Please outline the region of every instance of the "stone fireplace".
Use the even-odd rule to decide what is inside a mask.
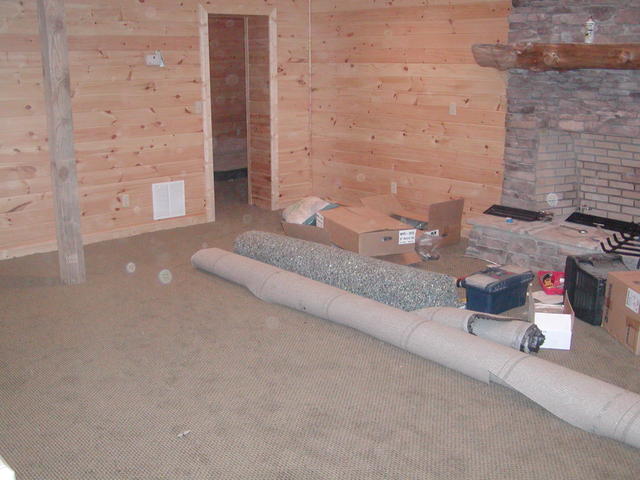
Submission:
[[[599,250],[599,243],[608,233],[588,228],[586,235],[568,226],[561,227],[557,223],[576,210],[604,217],[640,223],[640,71],[592,69],[540,72],[513,69],[508,71],[505,170],[501,203],[508,206],[553,212],[557,221],[553,225],[525,224],[505,225],[504,220],[494,217],[474,221],[468,253],[499,263],[515,263],[542,269],[562,269],[567,255]],[[596,23],[595,43],[640,43],[640,0],[514,0],[510,19],[509,43],[539,42],[546,43],[584,42],[584,23],[591,17]]]
[[[640,222],[640,70],[603,70],[595,69],[560,72],[534,72],[526,70],[511,70],[508,74],[508,107],[505,158],[505,176],[501,203],[506,205],[536,210],[549,210],[562,217],[576,210],[588,210],[591,214],[628,221]],[[514,0],[510,23],[509,41],[513,43],[530,42],[582,42],[584,22],[592,17],[596,23],[595,43],[640,43],[640,0],[597,1],[593,0]]]

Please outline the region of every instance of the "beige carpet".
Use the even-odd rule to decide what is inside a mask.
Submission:
[[[229,248],[238,233],[249,228],[279,231],[278,214],[246,206],[242,201],[243,182],[229,182],[218,189],[219,210],[216,223],[87,246],[88,283],[68,288],[58,284],[56,254],[36,255],[0,263],[0,452],[20,479],[370,479],[640,479],[640,451],[573,428],[516,393],[500,387],[483,384],[346,328],[277,306],[262,303],[244,289],[191,268],[188,257],[203,245]],[[540,356],[640,393],[640,361],[599,328],[577,322],[572,352],[543,352]],[[442,259],[425,266],[457,276],[478,270],[484,262],[462,258],[463,245],[449,248]],[[157,275],[166,268],[172,274],[169,283],[162,283]]]

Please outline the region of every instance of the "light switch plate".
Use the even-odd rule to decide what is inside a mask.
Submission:
[[[155,52],[151,54],[147,54],[145,57],[145,61],[146,65],[151,66],[156,66],[163,67],[165,66],[162,54],[159,50],[156,50]]]

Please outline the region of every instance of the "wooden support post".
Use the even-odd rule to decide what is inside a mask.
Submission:
[[[64,0],[37,0],[43,71],[44,87],[48,129],[48,146],[50,154],[52,183],[56,220],[56,228],[60,274],[61,280],[66,284],[75,284],[84,282],[86,278],[84,254],[80,225],[80,210],[79,206],[74,145],[67,39],[64,18]]]

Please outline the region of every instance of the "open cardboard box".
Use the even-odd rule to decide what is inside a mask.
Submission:
[[[344,206],[319,212],[316,216],[317,227],[283,223],[283,228],[286,235],[328,245],[332,244],[364,255],[377,257],[392,262],[407,265],[421,262],[421,257],[415,253],[415,243],[423,233],[442,236],[441,246],[458,243],[460,239],[462,211],[464,203],[464,199],[455,199],[428,205],[421,211],[408,209],[403,206],[395,195],[375,195],[360,199],[361,206]],[[427,232],[414,228],[412,224],[427,224]]]
[[[316,222],[317,226],[329,231],[331,242],[342,248],[368,256],[376,256],[406,253],[414,251],[417,229],[377,211],[364,207],[338,207],[330,210],[321,211],[316,214]]]
[[[324,229],[309,225],[282,222],[282,225],[285,235],[292,237],[327,245],[332,245],[329,232]]]
[[[422,260],[414,251],[416,238],[419,238],[420,232],[406,224],[373,210],[362,207],[339,207],[319,212],[316,217],[317,227],[287,223],[282,224],[286,235],[327,245],[336,245],[342,248],[362,254],[405,265],[417,263]]]
[[[419,210],[405,208],[395,194],[385,194],[365,197],[360,200],[364,206],[406,223],[426,223],[426,231],[431,234],[443,236],[441,246],[456,244],[460,241],[461,229],[461,222],[464,203],[464,199],[454,199],[430,204]]]
[[[575,314],[568,298],[565,293],[564,299],[564,303],[560,305],[547,304],[530,300],[530,311],[533,321],[545,336],[545,340],[540,348],[545,349],[551,349],[570,350],[571,345],[573,325],[575,320]]]

